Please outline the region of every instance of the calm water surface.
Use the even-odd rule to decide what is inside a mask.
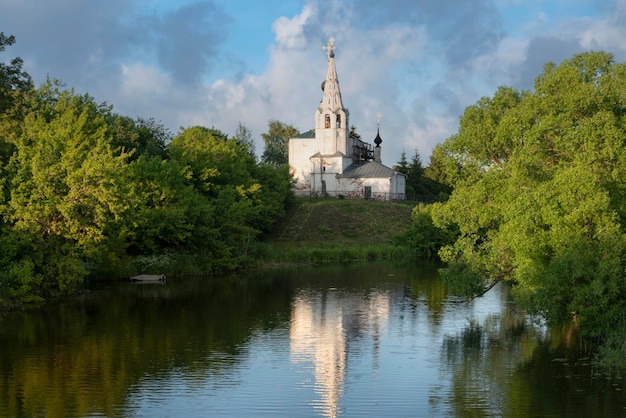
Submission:
[[[578,338],[574,327],[550,331],[523,314],[511,301],[506,287],[496,287],[484,297],[467,303],[451,295],[432,264],[376,262],[246,274],[222,278],[171,279],[164,285],[120,283],[102,285],[68,301],[48,305],[39,310],[16,312],[0,317],[0,417],[209,417],[517,417],[561,417],[626,416],[626,398],[623,379],[598,374],[592,369],[586,345]]]

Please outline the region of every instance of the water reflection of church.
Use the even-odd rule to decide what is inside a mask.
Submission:
[[[372,347],[374,360],[378,359],[378,341],[382,328],[387,324],[391,303],[391,295],[387,292],[378,292],[362,297],[342,295],[340,291],[327,290],[323,292],[302,292],[295,297],[292,306],[290,337],[290,356],[292,363],[311,364],[314,377],[314,390],[320,397],[319,404],[314,405],[325,416],[336,418],[346,374],[347,357],[351,345],[370,336],[374,343],[366,342]]]

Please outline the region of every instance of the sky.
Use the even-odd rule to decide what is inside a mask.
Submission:
[[[314,128],[314,114],[323,94],[320,87],[327,71],[327,57],[323,47],[331,36],[335,39],[335,60],[344,105],[350,112],[350,121],[364,141],[374,143],[379,112],[383,164],[396,165],[404,151],[409,160],[417,150],[425,167],[434,147],[456,133],[463,110],[485,96],[492,97],[499,85],[529,90],[547,62],[559,63],[580,52],[601,50],[612,53],[619,62],[626,61],[626,0],[204,0],[0,0],[0,32],[16,36],[16,43],[0,54],[0,61],[7,62],[18,55],[38,87],[47,78],[61,80],[67,87],[113,106],[114,112],[131,117],[154,118],[175,134],[182,128],[198,125],[215,128],[233,136],[240,123],[251,131],[259,156],[264,149],[261,134],[267,132],[271,119],[288,124],[303,132]]]

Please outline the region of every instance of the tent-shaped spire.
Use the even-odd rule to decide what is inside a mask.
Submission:
[[[335,65],[334,54],[334,39],[331,37],[324,49],[328,55],[328,67],[326,79],[322,85],[323,97],[320,106],[322,108],[328,108],[333,112],[343,108],[340,89]]]

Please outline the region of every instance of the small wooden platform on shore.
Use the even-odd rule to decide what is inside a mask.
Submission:
[[[134,276],[130,278],[131,281],[136,282],[165,282],[166,278],[165,274],[154,275],[146,274],[142,274],[140,275]]]

